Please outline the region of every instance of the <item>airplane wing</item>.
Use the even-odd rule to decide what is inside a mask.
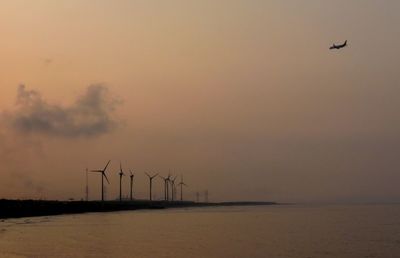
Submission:
[[[338,50],[339,49],[343,48],[347,46],[347,40],[342,44],[337,46]]]

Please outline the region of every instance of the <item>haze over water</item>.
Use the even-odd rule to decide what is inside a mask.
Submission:
[[[0,223],[0,258],[34,258],[73,257],[77,258],[90,257],[141,257],[145,258],[162,257],[168,258],[203,257],[219,258],[242,257],[263,258],[267,257],[294,258],[359,258],[394,258],[400,256],[400,205],[292,205],[286,206],[199,208],[162,210],[158,211],[138,211],[103,213],[96,213],[76,215],[15,219],[7,220]]]

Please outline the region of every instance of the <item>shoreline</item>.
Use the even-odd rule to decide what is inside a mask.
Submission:
[[[0,199],[0,219],[5,219],[29,217],[44,216],[87,213],[92,212],[109,212],[131,210],[156,209],[181,208],[196,207],[212,207],[235,206],[252,206],[279,205],[275,202],[229,202],[207,203],[200,203],[189,201],[154,201],[144,200],[122,201],[59,201],[51,200],[47,201],[43,200],[14,200]]]

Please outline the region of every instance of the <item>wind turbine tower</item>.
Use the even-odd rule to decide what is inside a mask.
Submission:
[[[167,176],[169,177],[158,176],[161,177],[164,181],[164,197],[165,201],[168,201],[169,197],[168,199],[169,195],[168,197],[169,193],[168,193],[169,191],[168,186],[170,178],[170,175]]]
[[[121,202],[122,200],[122,176],[124,176],[123,170],[122,169],[122,165],[120,161],[120,170],[119,174],[120,180],[120,187],[119,198]]]
[[[178,185],[180,186],[180,200],[183,201],[183,186],[187,186],[183,181],[183,177],[181,174],[181,181]]]
[[[132,202],[133,198],[133,183],[134,175],[131,169],[130,171],[130,199]]]
[[[177,177],[176,175],[173,179],[170,179],[171,185],[171,191],[172,196],[171,198],[173,202],[175,199],[176,192],[175,185],[175,181]]]
[[[145,173],[149,178],[149,187],[150,189],[149,194],[149,198],[151,202],[152,200],[152,181],[158,174],[158,173],[152,176],[151,176],[147,173],[145,171]]]
[[[104,177],[109,185],[109,181],[105,173],[106,170],[111,160],[110,159],[106,165],[103,170],[92,170],[89,172],[101,173],[101,198],[103,202],[104,200]]]

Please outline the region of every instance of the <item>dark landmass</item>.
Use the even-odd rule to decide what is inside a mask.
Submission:
[[[90,212],[107,212],[128,210],[147,209],[183,208],[192,207],[204,207],[227,206],[245,206],[268,205],[278,204],[274,202],[230,202],[208,203],[200,203],[188,201],[151,201],[145,200],[123,201],[56,201],[34,200],[12,200],[0,199],[0,219],[13,218],[54,215],[83,213]]]

